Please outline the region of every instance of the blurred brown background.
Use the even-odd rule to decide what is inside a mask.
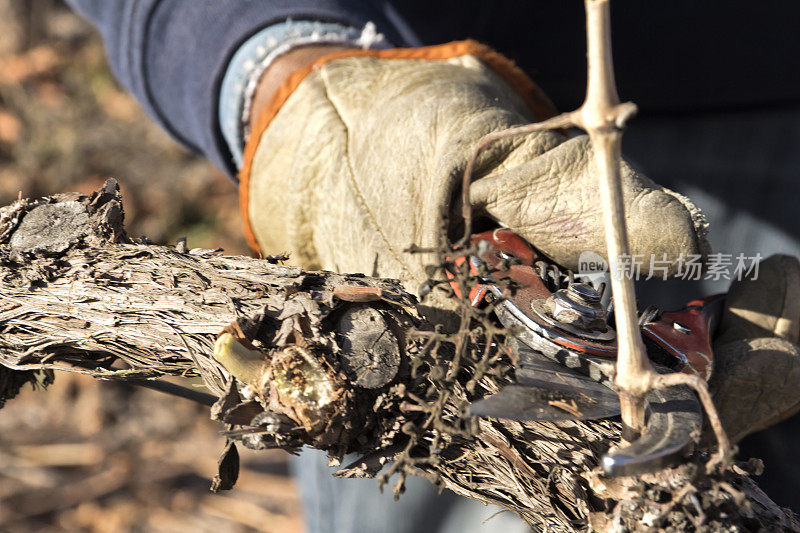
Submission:
[[[208,491],[223,444],[218,425],[208,419],[208,409],[155,392],[63,373],[46,392],[27,390],[0,410],[0,532],[98,531],[213,531],[217,533],[247,531],[295,532],[303,529],[297,492],[287,473],[286,454],[242,451],[242,471],[235,490],[215,495]],[[118,178],[125,199],[126,225],[131,236],[145,235],[156,243],[172,243],[186,235],[190,247],[221,248],[232,254],[248,253],[240,228],[236,191],[230,181],[205,160],[182,149],[148,119],[136,102],[121,89],[110,73],[99,36],[58,0],[0,0],[0,206],[18,198],[71,191],[92,192],[108,177]]]

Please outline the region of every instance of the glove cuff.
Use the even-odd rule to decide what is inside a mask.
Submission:
[[[472,54],[507,82],[522,98],[540,121],[556,115],[555,107],[545,94],[514,62],[487,46],[471,40],[467,40],[426,47],[377,50],[373,49],[356,49],[337,52],[320,58],[309,65],[291,74],[275,94],[269,104],[261,111],[245,146],[243,163],[239,176],[239,195],[244,233],[249,245],[254,252],[258,253],[260,248],[252,228],[248,211],[251,169],[256,152],[262,136],[272,120],[290,96],[312,71],[333,60],[351,57],[368,57],[382,59],[393,59],[439,61]]]

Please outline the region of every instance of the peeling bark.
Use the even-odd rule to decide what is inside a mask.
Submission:
[[[798,529],[795,514],[776,506],[748,476],[759,464],[736,465],[721,474],[707,475],[702,467],[709,454],[700,449],[680,467],[641,477],[608,479],[596,467],[601,454],[620,439],[620,423],[614,420],[544,424],[472,419],[463,413],[471,400],[493,393],[510,380],[511,367],[502,333],[483,316],[462,314],[459,332],[447,335],[422,320],[415,301],[396,281],[304,270],[264,260],[222,256],[218,251],[181,249],[133,241],[124,233],[122,204],[115,183],[111,182],[92,196],[62,195],[36,200],[25,199],[0,210],[0,401],[13,397],[22,381],[47,381],[37,372],[57,370],[86,373],[102,379],[130,380],[171,375],[200,376],[218,400],[211,413],[227,427],[230,438],[256,449],[277,447],[292,451],[305,444],[324,449],[335,460],[355,451],[364,457],[338,471],[337,476],[395,478],[398,494],[406,475],[420,475],[461,495],[507,507],[535,527],[552,531],[595,530],[701,529],[734,531]],[[235,482],[235,450],[228,445],[215,486],[222,490]],[[231,336],[226,348],[217,342],[223,332]],[[232,364],[223,351],[242,364]]]

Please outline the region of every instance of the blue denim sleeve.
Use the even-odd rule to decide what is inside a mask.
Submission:
[[[263,28],[290,19],[337,23],[347,27],[362,28],[370,21],[392,44],[403,45],[409,42],[396,25],[396,17],[387,3],[380,0],[66,0],[70,5],[96,26],[104,38],[108,57],[115,75],[143,106],[173,137],[192,150],[203,153],[230,176],[235,176],[236,167],[230,150],[220,131],[219,116],[219,96],[221,84],[230,60],[240,46]]]

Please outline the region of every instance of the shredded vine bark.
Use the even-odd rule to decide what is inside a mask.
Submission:
[[[397,281],[325,272],[308,272],[273,261],[223,256],[217,251],[153,245],[132,240],[124,233],[122,202],[115,183],[111,181],[93,196],[63,195],[17,202],[0,210],[0,402],[12,398],[25,381],[45,385],[55,370],[86,373],[101,379],[129,380],[170,376],[199,376],[219,400],[210,411],[228,437],[214,489],[227,489],[235,483],[238,457],[234,441],[255,449],[281,448],[291,452],[306,444],[325,450],[335,463],[348,453],[360,453],[362,458],[336,472],[343,477],[377,477],[400,495],[407,475],[421,475],[443,488],[514,511],[535,528],[549,531],[674,529],[734,531],[798,529],[795,514],[774,504],[748,476],[760,469],[759,463],[737,464],[723,473],[708,476],[702,466],[709,454],[701,448],[680,467],[636,478],[606,478],[596,466],[601,454],[620,439],[620,423],[615,420],[580,422],[536,423],[475,419],[465,414],[470,402],[495,392],[513,378],[512,351],[488,309],[478,310],[455,298],[439,267],[431,269],[432,293],[454,301],[455,333],[426,322],[416,301]],[[465,269],[455,278],[464,295],[475,281]]]

